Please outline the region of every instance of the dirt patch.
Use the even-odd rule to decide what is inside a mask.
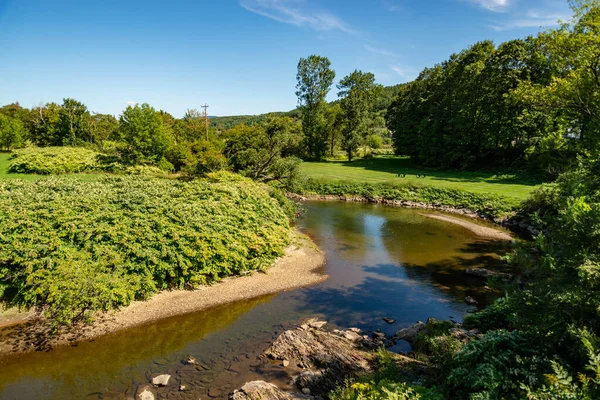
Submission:
[[[89,339],[115,331],[151,322],[172,316],[185,314],[240,300],[253,298],[316,284],[328,279],[324,272],[325,254],[307,237],[297,231],[293,233],[292,244],[287,248],[284,256],[277,260],[273,266],[265,272],[257,272],[249,276],[228,278],[217,284],[190,291],[181,290],[161,292],[147,301],[137,301],[119,311],[103,314],[93,324],[77,327],[64,334],[48,339],[41,330],[39,322],[32,319],[30,314],[10,312],[0,313],[0,326],[13,325],[0,330],[0,354],[32,351],[40,349]]]
[[[491,239],[498,240],[513,240],[513,237],[507,232],[502,230],[484,226],[476,223],[472,222],[459,218],[447,215],[437,214],[421,213],[420,215],[439,220],[459,225],[466,228],[479,236]]]

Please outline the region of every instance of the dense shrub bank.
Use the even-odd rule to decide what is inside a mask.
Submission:
[[[55,323],[69,323],[87,316],[93,311],[114,309],[129,304],[132,300],[147,298],[161,289],[188,288],[217,281],[221,278],[267,267],[282,253],[289,240],[289,220],[278,203],[263,186],[227,173],[216,173],[206,179],[189,182],[143,177],[107,177],[97,182],[82,182],[71,179],[50,179],[33,182],[15,181],[0,182],[0,296],[9,304],[43,309]]]
[[[99,153],[88,149],[77,147],[48,147],[44,148],[30,147],[13,151],[9,168],[9,172],[14,173],[28,173],[49,175],[50,174],[58,174],[88,172],[96,171],[102,169],[97,160]]]
[[[306,195],[316,194],[321,195],[352,196],[368,198],[379,198],[392,201],[393,200],[430,204],[465,209],[475,212],[482,213],[495,217],[502,217],[518,209],[520,202],[516,199],[492,195],[486,195],[463,191],[443,188],[396,185],[385,183],[374,184],[338,181],[331,181],[311,179],[307,179],[293,187],[296,193]]]

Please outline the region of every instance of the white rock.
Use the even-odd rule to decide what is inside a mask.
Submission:
[[[167,386],[171,376],[167,374],[163,374],[155,377],[152,380],[152,384],[156,386]]]

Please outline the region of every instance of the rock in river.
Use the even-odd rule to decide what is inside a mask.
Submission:
[[[266,399],[273,400],[282,400],[305,399],[311,398],[302,394],[284,392],[274,385],[263,381],[251,381],[253,382],[248,382],[240,389],[233,392],[229,397],[232,400],[262,400]]]
[[[404,340],[410,343],[414,340],[419,333],[426,328],[426,324],[420,321],[414,325],[400,330],[393,336],[394,340]]]
[[[470,296],[466,296],[468,297],[465,297],[465,302],[469,305],[477,305],[478,303],[479,302]]]
[[[138,388],[135,398],[137,400],[155,400],[155,396],[152,387],[148,385]]]
[[[371,371],[371,363],[375,360],[376,354],[366,351],[363,345],[364,338],[355,331],[337,331],[333,333],[324,331],[316,327],[320,324],[304,324],[299,329],[284,331],[260,357],[276,360],[289,360],[290,364],[297,365],[305,370],[293,379],[299,390],[309,389],[312,395],[325,396],[346,378],[353,378]]]
[[[156,386],[167,386],[171,376],[167,374],[162,374],[164,375],[159,375],[153,378],[152,380],[152,384]]]

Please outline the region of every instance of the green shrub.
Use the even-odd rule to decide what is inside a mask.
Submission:
[[[98,162],[98,153],[89,149],[74,147],[49,147],[41,148],[32,147],[15,150],[11,159],[9,167],[9,172],[13,173],[52,174],[59,174],[89,172],[99,170],[100,166]]]
[[[524,385],[532,387],[538,387],[543,383],[545,374],[550,372],[551,361],[548,357],[549,351],[543,339],[536,335],[517,331],[509,332],[502,330],[496,330],[485,334],[479,338],[466,344],[463,349],[456,354],[453,360],[453,368],[447,378],[447,391],[456,399],[522,399],[524,395]]]
[[[348,383],[330,394],[330,400],[442,400],[443,396],[435,390],[429,389],[419,386],[412,386],[406,383],[387,380],[383,380],[378,382],[364,382]]]
[[[56,324],[66,324],[89,316],[94,311],[108,310],[129,304],[134,299],[145,299],[160,290],[174,288],[190,288],[217,281],[224,277],[264,268],[272,264],[276,257],[281,256],[290,239],[288,217],[263,186],[231,174],[221,173],[204,180],[186,182],[142,176],[138,177],[125,176],[105,177],[97,182],[82,182],[74,179],[56,178],[34,182],[15,180],[0,182],[0,297],[7,304],[44,309]]]
[[[330,394],[330,399],[335,400],[400,399],[412,400],[416,399],[427,400],[439,400],[443,399],[442,395],[434,388],[426,388],[420,385],[403,381],[404,374],[397,364],[392,353],[382,349],[377,352],[377,366],[374,372],[367,376],[361,378],[356,381],[347,381]]]
[[[466,315],[464,319],[463,326],[467,329],[472,329],[476,328],[483,332],[498,329],[511,329],[513,326],[514,313],[509,298],[502,297],[484,309],[476,313]]]

